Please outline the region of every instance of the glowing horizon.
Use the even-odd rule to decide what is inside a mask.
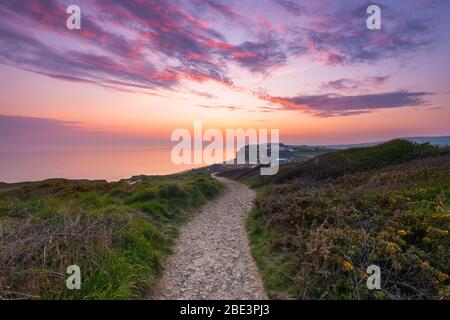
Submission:
[[[205,127],[221,129],[279,128],[282,142],[294,144],[320,144],[325,145],[377,141],[406,136],[427,136],[450,135],[450,122],[448,57],[450,53],[450,22],[445,15],[450,8],[450,3],[421,1],[377,1],[382,10],[382,30],[368,30],[365,25],[367,4],[360,1],[294,1],[284,0],[246,1],[136,1],[76,1],[82,10],[82,30],[68,30],[66,8],[73,1],[55,0],[16,2],[0,0],[0,83],[2,90],[0,101],[0,120],[1,146],[13,145],[34,135],[29,144],[34,146],[52,136],[60,136],[60,144],[93,140],[100,144],[115,140],[118,144],[131,145],[145,141],[155,145],[170,144],[170,133],[177,128],[191,129],[195,120],[203,120]]]

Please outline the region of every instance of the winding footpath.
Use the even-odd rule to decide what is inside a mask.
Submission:
[[[210,299],[267,299],[258,270],[252,258],[245,228],[245,220],[251,208],[256,194],[246,186],[238,182],[219,177],[214,177],[227,186],[227,190],[215,200],[208,203],[202,209],[192,220],[182,227],[180,235],[175,246],[174,253],[167,260],[164,274],[154,294],[150,299],[193,299],[197,300]]]

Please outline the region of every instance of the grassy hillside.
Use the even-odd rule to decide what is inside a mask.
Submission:
[[[450,299],[449,280],[450,256],[448,232],[450,225],[450,152],[427,145],[421,145],[401,140],[397,140],[369,148],[356,148],[323,155],[301,164],[283,166],[277,176],[259,178],[240,173],[241,177],[257,186],[266,186],[260,190],[255,208],[247,224],[254,255],[271,298],[316,299],[364,299],[368,298],[387,299]],[[381,267],[382,289],[370,291],[366,288],[367,268],[371,263]]]
[[[178,229],[194,210],[221,191],[222,186],[207,175],[198,173],[167,176],[141,176],[115,183],[96,181],[49,180],[40,182],[0,185],[0,298],[83,299],[128,299],[141,297],[149,293],[154,286],[156,278],[160,275],[162,262],[169,253]],[[82,290],[68,290],[65,284],[66,268],[73,263],[81,267]]]
[[[366,170],[371,170],[391,165],[398,164],[425,157],[441,154],[443,150],[428,144],[418,144],[403,140],[395,140],[372,147],[364,147],[354,148],[338,151],[332,151],[303,162],[292,163],[285,165],[281,165],[277,175],[271,176],[259,176],[260,170],[259,166],[252,169],[244,167],[230,168],[226,170],[222,171],[221,175],[234,179],[240,180],[247,183],[256,188],[273,183],[277,184],[297,179],[303,182],[315,182],[338,177],[343,175]]]

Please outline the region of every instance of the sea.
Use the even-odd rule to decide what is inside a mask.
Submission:
[[[11,183],[29,181],[38,181],[53,178],[81,179],[116,181],[129,178],[135,175],[165,175],[184,171],[203,166],[186,164],[176,165],[171,160],[171,147],[159,147],[157,148],[115,148],[56,150],[28,150],[0,151],[0,182]]]

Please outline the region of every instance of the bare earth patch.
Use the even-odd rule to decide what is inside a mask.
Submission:
[[[215,177],[229,188],[219,198],[205,205],[195,218],[183,227],[172,256],[168,258],[164,274],[154,295],[150,299],[267,299],[259,273],[251,255],[245,228],[245,220],[251,208],[255,193],[243,184],[223,178]]]

